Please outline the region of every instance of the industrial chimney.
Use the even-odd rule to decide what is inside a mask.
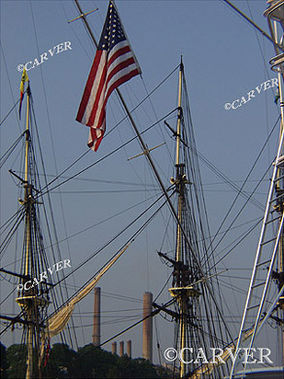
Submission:
[[[100,315],[101,295],[101,288],[99,287],[95,287],[94,290],[94,307],[93,326],[93,333],[92,338],[93,336],[93,342],[94,346],[99,346],[100,344]]]
[[[132,347],[131,340],[128,340],[127,343],[127,354],[130,359],[131,357],[132,353],[131,349],[132,351]]]
[[[152,363],[152,338],[153,322],[152,317],[149,317],[143,321],[143,350],[142,354],[143,358],[148,360]],[[145,292],[143,298],[143,318],[144,318],[150,315],[152,311],[152,305],[153,297],[152,293],[148,292]]]
[[[112,354],[117,354],[117,342],[113,342],[112,345]]]
[[[121,358],[124,354],[124,341],[120,341],[120,356]]]

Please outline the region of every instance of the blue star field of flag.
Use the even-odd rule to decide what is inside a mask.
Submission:
[[[126,39],[117,11],[112,1],[110,1],[107,15],[102,34],[99,43],[98,50],[105,50],[109,51],[118,43]]]

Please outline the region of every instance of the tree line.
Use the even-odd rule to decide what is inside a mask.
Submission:
[[[59,343],[55,343],[52,347],[43,362],[42,373],[43,379],[65,379],[70,378],[74,379],[95,378],[104,379],[113,378],[133,379],[140,378],[147,379],[172,378],[173,376],[171,372],[162,366],[155,366],[148,361],[142,358],[132,359],[125,355],[121,357],[96,347],[92,343],[78,349],[78,351],[73,350],[67,344]],[[20,379],[25,378],[27,351],[26,345],[20,344],[14,344],[7,348],[0,342],[1,363],[0,361],[1,378],[6,379]]]

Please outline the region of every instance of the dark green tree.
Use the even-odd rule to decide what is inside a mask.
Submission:
[[[8,378],[11,379],[20,379],[25,378],[26,371],[27,351],[26,345],[22,344],[14,344],[7,348],[6,353],[8,367],[7,370]]]
[[[70,349],[67,344],[58,343],[53,345],[45,368],[43,368],[43,378],[53,378],[51,379],[59,378],[76,378],[76,372],[77,368],[76,365],[77,359],[77,354],[74,350]]]
[[[76,378],[108,378],[109,372],[114,372],[117,364],[118,357],[112,354],[94,346],[93,344],[90,344],[78,349],[77,362],[77,368],[79,371],[79,376]],[[115,376],[110,376],[112,378]]]
[[[2,379],[6,379],[7,377],[7,373],[6,371],[8,367],[7,356],[6,352],[6,348],[0,341],[0,378]]]
[[[143,378],[148,379],[146,378],[153,379],[159,378],[159,377],[156,372],[153,365],[148,361],[144,359],[138,358],[140,359],[131,359],[125,355],[123,357],[119,358],[118,365],[118,378],[133,379]]]
[[[125,355],[120,357],[96,347],[92,343],[81,348],[76,352],[70,348],[65,344],[58,343],[53,345],[50,351],[49,357],[45,356],[42,362],[42,375],[43,379],[129,379],[148,379],[169,378],[173,375],[162,367],[153,365],[148,361],[144,359],[131,359]],[[7,376],[0,376],[4,379],[18,379],[25,378],[26,370],[27,349],[25,345],[12,345],[6,350],[7,364]],[[1,359],[1,367],[5,367],[5,347],[0,345],[1,349],[4,353]],[[46,367],[43,367],[46,360]]]

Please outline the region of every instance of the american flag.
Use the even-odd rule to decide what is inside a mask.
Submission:
[[[76,119],[79,122],[90,127],[88,145],[92,150],[97,151],[106,129],[106,113],[105,109],[108,98],[114,89],[134,76],[141,73],[139,65],[131,49],[113,1],[110,0],[107,15],[94,60],[85,88]]]

